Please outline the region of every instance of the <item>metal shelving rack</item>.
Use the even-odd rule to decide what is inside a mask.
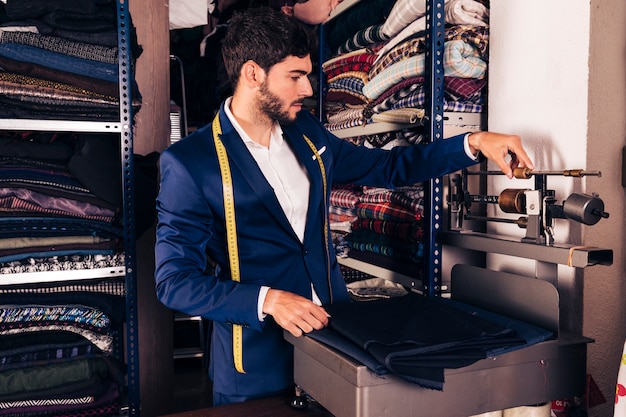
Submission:
[[[134,185],[132,121],[133,122],[131,88],[132,83],[130,45],[131,24],[128,0],[117,0],[119,68],[119,105],[120,115],[119,120],[101,121],[49,120],[11,119],[0,119],[0,130],[19,130],[104,133],[119,133],[121,153],[124,227],[124,253],[125,263],[124,267],[110,267],[97,269],[56,272],[41,272],[14,274],[9,277],[0,278],[0,285],[38,283],[84,279],[125,277],[126,297],[125,357],[127,364],[127,403],[122,408],[123,415],[138,416],[140,411],[139,390],[139,372],[136,269],[136,251]]]
[[[120,130],[122,178],[124,225],[125,276],[127,296],[126,305],[126,346],[128,405],[128,414],[137,417],[140,413],[138,335],[136,267],[136,237],[134,221],[135,217],[133,147],[132,124],[133,118],[131,105],[132,101],[131,91],[132,77],[130,61],[130,37],[131,31],[130,10],[127,0],[117,0],[118,22],[119,78],[120,114],[121,132]]]
[[[432,0],[426,2],[427,7],[426,20],[428,47],[426,51],[426,67],[427,77],[426,100],[426,114],[429,119],[429,136],[431,141],[443,140],[443,131],[444,117],[443,106],[444,84],[443,53],[445,25],[444,18],[444,0]],[[441,246],[436,240],[436,233],[442,229],[443,215],[443,183],[442,178],[434,178],[429,182],[425,192],[425,199],[428,203],[426,217],[430,226],[425,229],[425,263],[424,274],[425,278],[424,289],[429,296],[439,295],[441,288],[441,273],[442,253]]]
[[[451,125],[461,121],[470,126],[480,126],[480,115],[462,115],[454,113],[444,113],[443,106],[444,84],[443,52],[445,29],[443,0],[426,0],[427,10],[427,35],[428,47],[426,53],[426,115],[423,121],[418,122],[419,125],[426,124],[429,137],[431,141],[444,139],[444,125],[448,121]],[[423,279],[411,277],[354,259],[339,259],[340,263],[348,267],[397,282],[430,296],[441,295],[442,249],[440,243],[436,239],[436,234],[443,229],[443,178],[434,178],[425,189],[425,213],[429,227],[425,227]],[[374,123],[332,132],[339,137],[347,137],[372,134],[403,129],[412,125],[390,123]],[[343,12],[361,1],[359,0],[344,0],[331,14],[329,20],[338,16]],[[320,61],[325,54],[324,47],[325,41],[323,27],[319,29]],[[324,90],[324,74],[319,64],[319,92],[320,98]],[[324,114],[323,100],[319,99],[318,104],[318,113],[323,121]]]

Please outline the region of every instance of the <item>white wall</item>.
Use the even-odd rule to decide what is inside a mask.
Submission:
[[[560,202],[573,192],[599,193],[611,218],[601,220],[596,226],[585,226],[565,220],[557,220],[556,242],[590,245],[614,249],[613,266],[594,266],[579,270],[559,266],[560,285],[584,287],[583,334],[597,340],[589,346],[588,371],[599,385],[608,403],[589,409],[591,417],[612,415],[617,369],[626,332],[623,252],[624,220],[624,190],[621,186],[621,148],[625,145],[626,76],[624,72],[626,61],[626,2],[605,0],[491,0],[491,11],[488,130],[516,134],[522,137],[537,170],[585,169],[602,171],[602,178],[588,177],[580,179],[548,177],[548,187],[557,191],[557,198]],[[493,256],[489,260],[489,267],[523,273],[533,273],[534,264],[516,262],[506,258]],[[490,177],[489,193],[496,194],[506,188],[532,188],[532,181],[508,180],[503,177]],[[491,232],[524,236],[525,232],[509,224],[490,225]]]

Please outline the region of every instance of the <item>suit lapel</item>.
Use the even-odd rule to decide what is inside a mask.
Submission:
[[[305,232],[305,239],[306,239],[308,228],[313,225],[319,224],[320,214],[327,209],[323,203],[324,202],[322,178],[320,171],[320,165],[311,149],[304,139],[303,134],[298,127],[295,125],[284,126],[283,130],[285,134],[285,138],[289,143],[300,162],[304,165],[309,177],[310,183],[309,208],[307,216],[307,228]]]
[[[219,115],[222,129],[222,134],[220,137],[229,156],[229,162],[231,165],[231,170],[237,169],[239,175],[247,181],[251,188],[272,215],[283,228],[297,240],[299,240],[289,222],[272,188],[268,182],[252,156],[223,111],[220,111]]]

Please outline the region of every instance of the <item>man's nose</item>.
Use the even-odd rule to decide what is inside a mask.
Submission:
[[[300,90],[300,94],[303,96],[308,97],[313,95],[313,91],[311,83],[308,77],[302,77],[303,82],[301,83]]]

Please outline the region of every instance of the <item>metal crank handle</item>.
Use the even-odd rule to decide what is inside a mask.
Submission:
[[[534,171],[528,168],[524,167],[525,168],[515,168],[513,171],[513,177],[520,179],[528,179],[535,175],[550,175],[570,177],[575,177],[594,176],[601,177],[601,171],[585,171],[581,169],[577,169],[557,171]]]

